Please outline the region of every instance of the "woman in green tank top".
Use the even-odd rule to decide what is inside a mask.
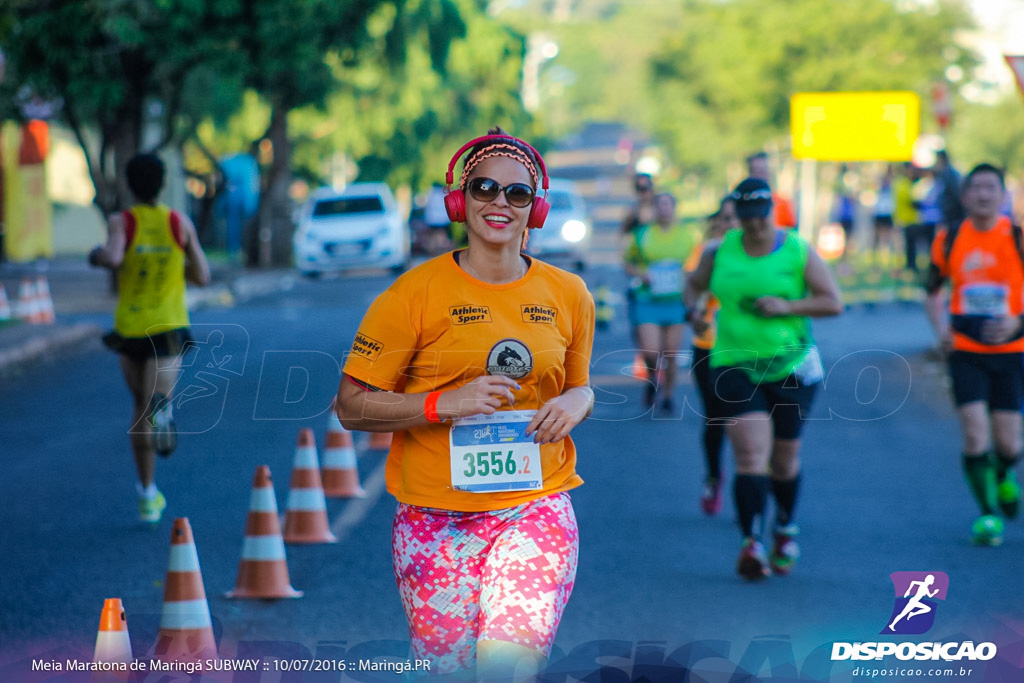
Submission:
[[[693,230],[677,221],[675,196],[668,193],[659,193],[655,200],[655,223],[637,227],[633,232],[624,257],[625,271],[637,283],[631,293],[631,319],[636,328],[635,334],[650,380],[645,393],[645,408],[654,407],[657,392],[661,392],[660,412],[670,415],[674,412],[673,396],[676,374],[676,355],[680,348],[684,331],[684,310],[682,298],[685,281],[685,262],[700,237]],[[664,357],[663,369],[659,378],[658,367]]]
[[[718,335],[709,358],[724,416],[732,419],[726,428],[735,458],[734,498],[743,540],[736,571],[747,579],[761,579],[771,572],[789,574],[799,554],[794,514],[800,477],[799,447],[801,427],[822,374],[821,361],[813,342],[809,318],[838,315],[842,310],[839,290],[825,263],[795,232],[777,229],[771,219],[771,189],[765,181],[750,177],[739,184],[733,194],[742,229],[728,232],[717,246],[709,246],[689,279],[685,302],[692,305],[707,290],[721,302],[717,320]],[[769,558],[759,536],[770,491],[775,500],[774,546]],[[690,316],[696,334],[707,323]]]

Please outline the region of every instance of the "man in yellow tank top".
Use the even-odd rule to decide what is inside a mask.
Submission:
[[[130,160],[125,168],[126,180],[136,202],[131,209],[108,217],[108,243],[94,249],[89,256],[90,264],[117,271],[119,292],[113,331],[104,337],[104,342],[119,355],[122,372],[134,402],[129,434],[137,470],[140,520],[155,523],[160,519],[167,502],[155,484],[155,455],[169,456],[177,443],[172,411],[171,392],[177,380],[181,354],[191,339],[185,294],[186,280],[200,286],[209,283],[209,268],[192,223],[188,218],[159,203],[158,198],[164,183],[165,167],[155,154],[139,154]]]

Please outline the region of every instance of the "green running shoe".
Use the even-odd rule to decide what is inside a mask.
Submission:
[[[157,491],[156,495],[152,498],[139,497],[139,516],[141,521],[155,524],[159,522],[166,505],[166,500],[164,496],[161,492]]]
[[[771,570],[778,575],[785,575],[790,573],[800,555],[800,550],[796,538],[799,534],[799,527],[794,524],[776,528],[774,535],[774,546],[770,556]]]
[[[1018,516],[1020,505],[1021,491],[1021,487],[1018,482],[1016,474],[1013,470],[1009,470],[1003,480],[998,484],[997,491],[997,499],[999,506],[1005,517],[1012,520]]]
[[[1005,526],[1002,520],[993,515],[984,515],[975,520],[971,527],[972,541],[974,545],[995,547],[1001,545]]]

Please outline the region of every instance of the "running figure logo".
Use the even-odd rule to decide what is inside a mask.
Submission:
[[[945,600],[950,578],[945,573],[936,571],[922,572],[894,572],[890,575],[895,591],[895,604],[888,624],[881,634],[920,635],[930,630],[934,623],[937,600]]]

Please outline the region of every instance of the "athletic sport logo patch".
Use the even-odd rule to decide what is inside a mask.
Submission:
[[[555,324],[557,316],[557,310],[552,307],[534,304],[527,304],[521,306],[522,317],[523,321],[528,323]]]
[[[352,353],[365,358],[371,361],[376,361],[379,357],[384,345],[380,342],[361,333],[357,333],[351,349]]]
[[[459,306],[450,307],[449,310],[453,325],[462,325],[480,323],[491,323],[491,317],[489,307],[468,304]]]
[[[491,375],[502,375],[518,380],[528,375],[533,370],[533,357],[528,347],[521,341],[514,339],[503,339],[495,344],[488,354],[487,365],[487,373]]]
[[[890,574],[895,593],[895,603],[887,625],[882,634],[918,635],[927,632],[934,624],[937,600],[945,600],[949,584],[948,574],[938,571],[898,571]]]

